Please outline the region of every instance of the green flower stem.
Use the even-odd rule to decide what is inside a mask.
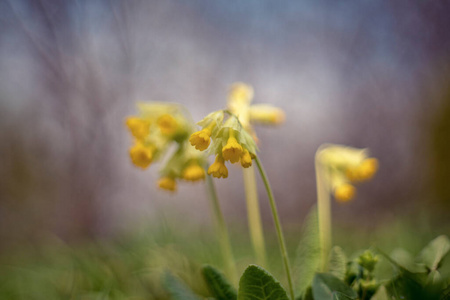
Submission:
[[[255,156],[255,161],[257,165],[263,181],[268,195],[269,200],[274,221],[277,232],[278,239],[281,252],[286,273],[288,282],[290,295],[292,300],[296,299],[295,298],[292,280],[291,275],[289,260],[282,230],[272,190],[269,183],[267,176],[261,163],[258,156]]]
[[[251,241],[256,258],[257,264],[264,267],[266,266],[266,253],[262,222],[261,219],[259,203],[256,183],[255,172],[253,166],[243,169],[243,175],[245,188],[248,220]]]
[[[214,216],[215,216],[216,225],[219,237],[220,246],[225,266],[226,273],[234,284],[238,282],[238,278],[235,261],[233,256],[232,249],[228,232],[222,211],[221,210],[213,180],[210,175],[206,175],[206,180],[211,204]]]
[[[316,178],[317,194],[318,222],[319,230],[319,238],[320,244],[321,258],[320,271],[323,272],[327,271],[328,265],[328,258],[331,247],[331,212],[330,195],[329,188],[327,184],[328,180],[327,175],[323,167],[318,160],[318,159],[316,154],[315,163]]]

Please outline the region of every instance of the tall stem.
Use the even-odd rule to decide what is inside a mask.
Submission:
[[[318,222],[319,228],[319,238],[320,244],[321,258],[320,271],[324,272],[327,271],[328,265],[328,258],[329,252],[331,248],[331,216],[330,193],[329,188],[327,184],[328,180],[327,175],[325,171],[319,161],[316,154],[315,163],[316,178],[317,194]]]
[[[218,199],[216,190],[211,176],[207,175],[206,179],[209,195],[210,200],[213,212],[219,237],[220,246],[222,253],[223,258],[226,272],[232,282],[237,283],[238,277],[229,236],[224,219],[223,213],[222,213]]]
[[[282,230],[272,190],[269,183],[267,176],[261,163],[257,155],[255,161],[257,165],[263,181],[268,195],[269,200],[274,221],[277,232],[278,240],[285,269],[287,277],[291,299],[294,300],[295,298],[292,280],[291,275],[289,260]]]
[[[266,266],[266,253],[260,210],[256,183],[255,172],[253,167],[243,168],[243,174],[246,196],[247,211],[248,217],[248,221],[250,236],[257,263],[262,266]]]

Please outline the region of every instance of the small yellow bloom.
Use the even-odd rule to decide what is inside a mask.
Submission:
[[[159,179],[158,184],[159,188],[170,191],[176,191],[177,187],[176,182],[174,178],[169,176],[166,176]]]
[[[201,180],[205,178],[205,172],[203,168],[197,164],[192,164],[185,168],[182,175],[183,178],[190,181],[196,181]]]
[[[334,195],[335,199],[340,202],[344,203],[349,201],[353,199],[356,193],[356,190],[354,186],[350,184],[346,183],[335,188]]]
[[[208,170],[208,174],[214,176],[212,177],[221,178],[227,178],[228,176],[228,170],[226,166],[225,165],[223,157],[219,154],[220,155],[217,155],[214,163],[210,166]]]
[[[139,140],[142,140],[149,135],[150,129],[150,122],[147,120],[132,116],[126,119],[126,125],[134,137]]]
[[[178,129],[178,125],[176,120],[172,115],[168,114],[163,114],[158,118],[157,123],[157,124],[160,129],[162,134],[166,135],[170,135],[174,134],[177,130]]]
[[[359,181],[363,181],[371,179],[377,171],[378,169],[379,164],[377,159],[375,158],[367,158],[362,161],[359,165],[353,168],[350,168],[346,170],[346,174],[347,178],[354,182]]]
[[[202,151],[207,149],[208,148],[210,144],[211,131],[209,128],[205,128],[192,134],[189,140],[192,146],[193,146],[198,150]]]
[[[224,148],[223,146],[222,153],[224,159],[230,161],[231,163],[235,163],[239,161],[240,158],[243,151],[243,149],[234,136],[234,130],[230,129],[230,135],[228,139],[227,143]]]
[[[259,105],[254,105],[249,108],[250,121],[253,123],[270,124],[278,125],[285,121],[285,115],[284,111],[279,108],[270,105],[262,104],[257,104]]]
[[[245,148],[242,154],[240,159],[241,163],[241,166],[245,168],[249,168],[252,164],[252,158],[248,150],[246,149]]]
[[[143,169],[147,168],[151,163],[152,162],[154,149],[151,146],[147,147],[139,141],[136,141],[135,146],[131,147],[129,151],[130,157],[134,165]]]

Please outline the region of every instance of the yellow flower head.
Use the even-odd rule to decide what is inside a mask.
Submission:
[[[136,141],[135,146],[131,147],[129,151],[130,157],[134,165],[143,169],[145,169],[151,164],[153,157],[154,152],[154,148],[151,146],[145,146],[142,142],[138,141]]]
[[[160,178],[158,182],[158,187],[165,190],[172,191],[176,191],[177,187],[177,186],[176,182],[174,178],[169,176],[165,176],[165,177]]]
[[[242,154],[240,159],[241,163],[241,166],[245,168],[249,168],[252,164],[252,158],[248,150],[246,149],[245,148]]]
[[[186,180],[192,181],[196,181],[201,180],[205,178],[205,172],[203,168],[197,164],[195,163],[196,164],[192,164],[185,168],[183,171],[182,177]]]
[[[356,193],[356,190],[354,186],[350,184],[346,183],[336,187],[334,191],[334,196],[337,201],[343,203],[347,202],[353,199]]]
[[[190,144],[196,148],[196,149],[201,151],[205,150],[209,147],[210,143],[211,133],[210,129],[206,128],[203,129],[192,134],[189,140]]]
[[[157,123],[157,124],[163,135],[172,135],[176,132],[178,128],[178,124],[175,118],[170,114],[163,114],[158,118]]]
[[[149,135],[150,129],[150,123],[148,120],[142,119],[138,117],[131,116],[126,119],[126,125],[134,137],[139,140],[142,140]]]
[[[360,164],[355,167],[347,169],[346,174],[347,178],[354,182],[359,181],[363,181],[371,179],[377,171],[378,169],[379,164],[377,159],[375,158],[365,158]]]
[[[230,129],[229,132],[229,137],[227,143],[222,149],[222,154],[224,159],[230,161],[231,163],[235,163],[239,161],[242,153],[243,153],[243,149],[234,136],[234,130]]]
[[[209,167],[208,171],[208,175],[212,175],[213,177],[220,178],[227,178],[228,176],[228,170],[225,164],[223,157],[219,154],[216,157],[215,162]]]

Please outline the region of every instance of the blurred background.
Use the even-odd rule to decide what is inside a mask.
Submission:
[[[286,123],[275,128],[261,127],[256,129],[260,140],[261,158],[268,172],[286,228],[299,226],[315,201],[314,153],[321,143],[335,143],[370,149],[372,155],[380,159],[381,168],[374,180],[359,187],[356,199],[344,207],[334,204],[334,218],[347,226],[377,226],[388,220],[410,216],[424,218],[445,231],[449,228],[450,186],[450,1],[392,1],[212,1],[28,0],[0,0],[0,252],[28,242],[37,241],[49,233],[67,241],[115,237],[141,229],[162,216],[182,216],[186,223],[210,224],[210,210],[203,184],[182,183],[176,195],[156,189],[158,165],[152,165],[146,172],[133,167],[127,154],[132,141],[124,126],[124,117],[136,113],[135,101],[158,101],[177,102],[186,106],[195,120],[225,106],[229,85],[238,80],[255,86],[255,103],[270,103],[286,110]],[[241,169],[233,165],[228,180],[216,180],[219,196],[228,222],[234,226],[246,226],[246,211]],[[266,228],[272,228],[271,216],[264,190],[260,183],[261,207]]]

